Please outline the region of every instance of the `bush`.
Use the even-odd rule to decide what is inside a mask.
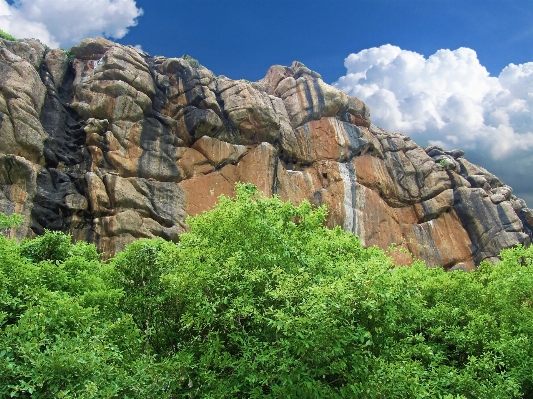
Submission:
[[[46,230],[44,234],[32,240],[26,240],[21,247],[21,255],[25,257],[32,262],[37,263],[47,260],[52,261],[64,261],[69,254],[69,251],[71,247],[71,237],[58,231],[52,231]]]
[[[72,64],[75,58],[75,55],[68,50],[63,50],[63,53],[67,56],[67,60],[70,66]]]
[[[22,216],[18,215],[19,214],[5,215],[4,213],[0,213],[0,229],[5,228],[16,227],[20,226],[23,220]]]
[[[307,202],[295,207],[276,198],[265,198],[251,185],[239,185],[235,201],[223,196],[215,210],[189,220],[190,233],[183,235],[179,244],[164,247],[155,263],[168,273],[161,276],[168,297],[173,297],[176,304],[172,318],[179,321],[172,329],[177,329],[176,356],[187,361],[185,382],[177,392],[194,397],[260,397],[443,398],[518,398],[529,392],[532,379],[533,323],[531,300],[533,296],[532,250],[520,248],[504,252],[499,266],[483,265],[478,273],[447,273],[440,269],[428,269],[420,262],[409,268],[398,268],[377,248],[364,249],[356,237],[339,229],[328,230],[322,226],[326,213],[324,208],[313,209]]]
[[[135,241],[107,264],[100,261],[94,247],[83,243],[71,244],[69,235],[51,233],[19,244],[0,235],[0,397],[70,397],[245,398],[251,397],[346,398],[532,398],[533,387],[533,248],[518,247],[503,251],[500,264],[482,264],[477,272],[468,273],[429,269],[418,261],[411,267],[395,267],[389,257],[375,247],[365,249],[353,234],[323,227],[327,209],[304,202],[298,206],[261,195],[253,185],[240,184],[235,199],[222,197],[214,210],[189,219],[190,232],[182,235],[177,245],[160,239]]]
[[[183,55],[182,58],[186,60],[189,65],[193,68],[198,68],[200,65],[200,63],[194,58],[188,55]]]
[[[125,294],[120,303],[122,310],[131,315],[137,326],[144,334],[150,346],[150,350],[159,355],[171,355],[175,349],[176,335],[178,331],[175,318],[175,297],[169,297],[165,289],[165,285],[161,283],[161,277],[166,269],[158,260],[163,248],[172,244],[160,239],[154,240],[140,240],[129,245],[123,252],[118,254],[111,262],[114,272],[114,277],[116,284]]]
[[[153,362],[142,354],[142,337],[130,315],[124,313],[118,307],[122,292],[108,284],[109,266],[100,262],[93,245],[82,243],[71,245],[69,236],[56,232],[48,232],[43,236],[26,241],[20,246],[13,240],[0,236],[0,397],[114,397],[120,392],[129,392],[128,377],[141,373],[135,367],[148,367]]]
[[[19,39],[17,39],[6,32],[0,29],[0,38],[11,41],[16,41]]]

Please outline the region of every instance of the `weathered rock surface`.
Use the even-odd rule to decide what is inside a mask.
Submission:
[[[47,50],[35,39],[16,42],[0,41],[0,212],[24,214],[24,224],[8,233],[19,238],[41,233],[46,229],[59,229],[95,243],[109,257],[137,238],[159,236],[176,242],[187,227],[186,218],[212,208],[221,194],[233,195],[236,181],[254,182],[266,195],[277,194],[284,200],[328,205],[328,226],[339,226],[358,235],[366,246],[376,245],[385,249],[395,245],[391,253],[399,264],[411,263],[409,252],[429,265],[470,271],[484,259],[493,260],[502,249],[521,243],[528,245],[533,237],[533,211],[495,176],[466,160],[462,150],[446,151],[436,146],[422,148],[401,133],[389,133],[371,124],[369,110],[364,103],[324,83],[319,74],[294,61],[293,66],[272,66],[262,80],[253,83],[216,76],[191,57],[174,58],[152,57],[141,51],[99,38],[86,40],[71,49],[72,62],[62,50]]]

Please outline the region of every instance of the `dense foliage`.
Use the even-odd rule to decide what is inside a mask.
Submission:
[[[23,219],[20,215],[15,214],[9,215],[9,216],[2,213],[0,213],[0,229],[4,228],[8,228],[18,226],[22,223]]]
[[[533,250],[520,247],[504,251],[499,265],[483,264],[476,273],[430,269],[417,262],[411,267],[396,267],[379,248],[364,249],[356,237],[339,229],[324,229],[325,208],[313,208],[307,202],[297,206],[272,198],[263,198],[252,185],[239,185],[237,199],[222,197],[216,209],[188,220],[190,230],[177,245],[159,239],[136,241],[108,263],[100,261],[94,246],[80,242],[71,245],[69,236],[54,232],[20,243],[0,237],[0,397],[243,398],[253,397],[292,398],[531,398],[533,394]]]

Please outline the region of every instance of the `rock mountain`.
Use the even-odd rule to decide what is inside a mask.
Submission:
[[[84,40],[68,52],[46,49],[40,42],[30,39],[15,41],[0,40],[0,211],[9,214],[15,212],[25,216],[24,225],[7,233],[19,239],[41,233],[46,229],[61,230],[96,244],[109,257],[139,237],[162,237],[176,242],[187,228],[186,217],[212,208],[221,194],[233,195],[236,181],[254,182],[266,195],[278,194],[283,200],[312,202],[329,206],[328,226],[338,225],[358,235],[366,246],[376,245],[385,249],[394,243],[432,266],[471,270],[484,259],[494,259],[502,249],[520,243],[528,245],[533,237],[533,211],[494,175],[466,160],[461,150],[446,151],[438,147],[420,147],[404,134],[387,132],[371,123],[369,108],[360,100],[324,83],[320,75],[296,61],[290,67],[275,65],[268,70],[265,77],[256,83],[217,76],[190,57],[175,58],[153,57],[137,49],[99,38]],[[411,258],[402,251],[391,251],[399,265],[409,263]]]

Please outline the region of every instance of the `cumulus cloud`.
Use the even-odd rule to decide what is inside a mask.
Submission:
[[[370,48],[349,56],[344,60],[348,72],[333,85],[361,99],[370,106],[373,123],[390,131],[398,131],[408,135],[421,144],[437,144],[447,149],[458,148],[464,149],[470,154],[476,153],[475,159],[494,173],[505,175],[511,178],[518,175],[529,176],[533,151],[533,62],[518,65],[510,64],[496,77],[489,74],[485,67],[481,65],[474,50],[466,48],[454,50],[440,50],[427,58],[420,54],[390,45],[384,45],[378,48]],[[529,178],[527,183],[517,182],[524,194],[533,199],[532,189]]]
[[[428,58],[414,52],[390,45],[384,45],[378,48],[367,49],[347,57],[345,63],[348,73],[333,84],[337,87],[360,98],[370,106],[374,123],[388,130],[397,131],[449,148],[460,147],[467,149],[487,149],[493,159],[505,158],[517,150],[533,149],[533,63],[507,66],[498,77],[492,77],[480,63],[474,50],[466,48],[460,48],[454,51],[440,50]]]
[[[128,33],[128,28],[136,25],[138,17],[142,15],[142,9],[136,7],[136,0],[17,0],[11,5],[5,0],[0,0],[0,28],[14,36],[20,38],[32,37],[40,40],[51,47],[61,47],[68,48],[87,37],[103,36],[118,39],[123,37]]]

